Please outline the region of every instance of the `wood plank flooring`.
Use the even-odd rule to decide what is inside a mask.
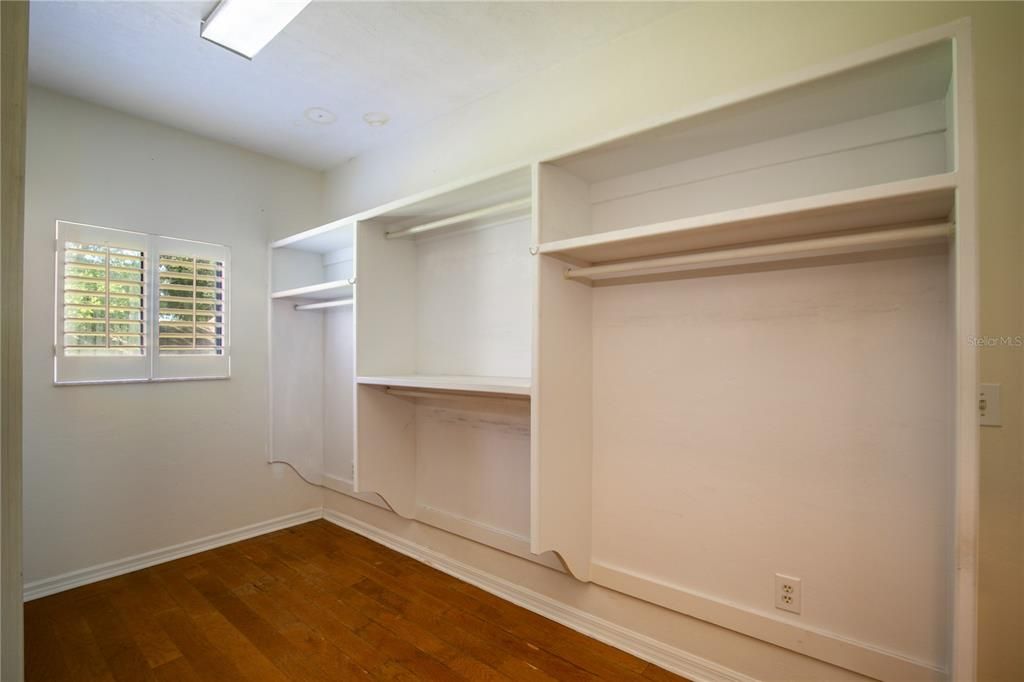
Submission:
[[[26,603],[26,675],[29,682],[246,680],[282,682],[356,680],[584,680],[659,681],[683,679],[512,604],[323,520],[287,529]]]

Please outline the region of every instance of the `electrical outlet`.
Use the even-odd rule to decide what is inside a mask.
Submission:
[[[798,614],[801,612],[801,604],[802,600],[801,587],[801,579],[776,573],[775,578],[775,605],[778,609]]]
[[[1000,384],[981,384],[979,391],[979,405],[980,425],[985,426],[1002,426],[1001,413]]]

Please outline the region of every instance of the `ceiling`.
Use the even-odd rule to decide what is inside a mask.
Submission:
[[[477,2],[338,2],[315,0],[251,62],[199,38],[199,25],[217,2],[32,2],[29,78],[35,84],[165,124],[318,169],[329,168],[448,112],[679,9],[679,4],[636,2]],[[328,125],[309,120],[304,113],[314,106],[334,112],[336,121]],[[385,112],[391,119],[387,125],[372,128],[362,119],[367,112]]]

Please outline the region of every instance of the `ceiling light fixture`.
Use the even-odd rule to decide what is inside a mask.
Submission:
[[[202,23],[200,33],[201,37],[250,60],[293,20],[312,0],[222,0]]]
[[[335,122],[336,116],[333,112],[321,107],[311,107],[305,111],[305,117],[309,120],[318,124],[327,125]]]
[[[363,120],[372,127],[378,127],[386,125],[390,121],[390,117],[386,113],[380,112],[369,112],[363,115]]]

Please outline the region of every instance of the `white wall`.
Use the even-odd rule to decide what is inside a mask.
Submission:
[[[952,551],[951,506],[953,491],[951,312],[946,254],[806,268],[796,268],[593,289],[593,563],[618,574],[654,581],[666,588],[692,591],[726,604],[941,668],[947,662]],[[794,616],[774,609],[773,576],[778,573],[802,578],[802,613]]]
[[[1024,209],[1019,188],[1024,165],[1022,88],[1024,7],[1010,3],[688,3],[674,14],[578,58],[563,62],[506,90],[481,99],[401,139],[349,161],[328,173],[327,202],[330,216],[337,217],[454,180],[556,154],[664,116],[712,97],[900,36],[966,16],[973,17],[979,154],[982,264],[982,333],[994,335],[1021,334],[1024,292],[1019,265],[1024,248],[1021,225]],[[1006,424],[983,432],[980,558],[980,609],[979,678],[986,680],[1024,680],[1024,654],[1018,639],[1024,623],[1024,595],[1020,578],[1024,556],[1024,510],[1021,499],[1024,465],[1020,427],[1022,356],[1017,349],[998,347],[982,351],[982,380],[1002,383]],[[368,520],[575,605],[746,672],[771,679],[839,679],[849,674],[834,668],[825,672],[819,664],[717,628],[539,568],[408,521],[387,519],[386,513],[329,493],[327,505]]]
[[[267,319],[267,245],[271,233],[294,232],[320,222],[322,175],[305,169],[36,88],[29,97],[25,252],[24,443],[25,579],[27,583],[320,506],[321,490],[306,485],[287,467],[266,464]],[[228,244],[232,251],[232,378],[228,380],[139,385],[53,387],[54,223],[59,219]]]

